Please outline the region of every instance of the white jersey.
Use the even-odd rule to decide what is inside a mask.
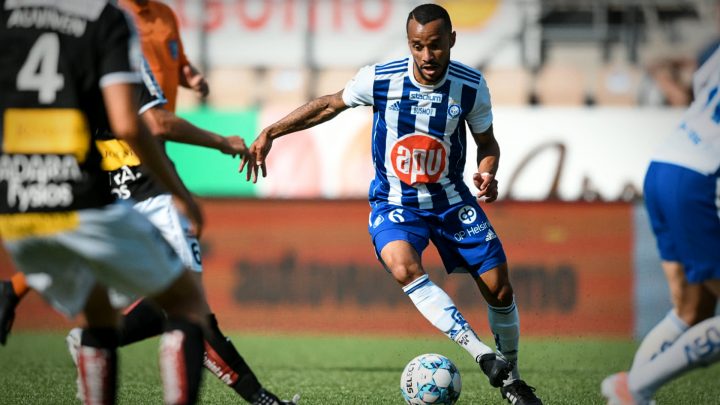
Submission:
[[[654,154],[651,160],[679,165],[706,175],[716,174],[720,169],[720,91],[720,49],[717,49],[712,55],[695,73],[693,79],[693,86],[695,97],[693,102],[685,113],[679,126]]]
[[[372,140],[372,154],[376,175],[371,184],[369,195],[371,204],[386,202],[391,204],[426,209],[444,208],[474,197],[463,181],[467,144],[465,124],[469,125],[472,133],[483,133],[493,124],[489,91],[482,75],[476,70],[452,60],[445,75],[437,84],[430,86],[422,85],[415,80],[413,73],[413,62],[410,57],[385,63],[363,67],[346,86],[342,97],[346,105],[353,107],[362,105],[373,106],[374,114]]]

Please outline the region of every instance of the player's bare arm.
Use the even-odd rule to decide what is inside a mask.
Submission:
[[[233,156],[239,155],[244,156],[248,153],[248,149],[243,139],[238,136],[233,136],[225,137],[214,132],[205,130],[196,126],[184,119],[171,112],[159,107],[155,107],[148,110],[142,114],[143,120],[150,130],[153,135],[159,137],[164,140],[211,148]]]
[[[182,67],[182,71],[180,77],[180,86],[190,89],[194,91],[203,98],[207,97],[209,93],[209,86],[203,74],[198,71],[195,67],[188,63]]]
[[[492,124],[484,133],[473,133],[473,137],[477,145],[477,156],[478,170],[473,176],[474,185],[478,188],[477,199],[484,198],[484,202],[493,203],[498,198],[498,186],[495,177],[498,169],[500,153],[499,145],[494,135]]]
[[[140,159],[151,171],[156,177],[175,197],[178,207],[191,221],[195,233],[199,236],[202,229],[203,219],[200,209],[182,182],[155,140],[150,136],[145,126],[141,124],[137,117],[137,107],[133,101],[134,90],[132,85],[123,83],[103,87],[103,95],[112,132],[118,138],[128,143],[133,149]]]
[[[327,121],[333,118],[343,111],[349,108],[342,99],[342,90],[334,94],[323,96],[315,99],[298,108],[280,120],[270,125],[261,132],[250,147],[250,159],[243,158],[238,172],[242,172],[247,164],[248,168],[246,175],[248,181],[252,179],[253,183],[257,182],[258,172],[258,166],[262,172],[262,176],[266,177],[265,159],[269,153],[273,140],[282,136],[309,128]],[[254,165],[248,165],[250,160],[254,160]]]

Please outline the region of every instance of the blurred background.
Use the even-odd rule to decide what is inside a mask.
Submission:
[[[500,201],[484,206],[506,249],[525,334],[541,336],[606,336],[626,338],[642,336],[671,306],[641,197],[643,175],[654,146],[674,129],[692,98],[691,73],[718,44],[720,22],[716,0],[437,0],[449,11],[458,37],[451,57],[484,72],[493,99],[495,134],[501,145]],[[370,156],[372,109],[356,108],[325,124],[275,142],[268,164],[268,177],[253,185],[237,173],[238,162],[215,151],[171,144],[168,149],[188,187],[202,197],[208,221],[203,243],[206,286],[210,302],[226,330],[253,331],[407,334],[437,334],[376,261],[367,229],[367,189],[374,172]],[[408,54],[404,27],[408,12],[424,0],[167,0],[178,15],[187,58],[208,76],[211,96],[201,101],[188,91],[180,91],[180,114],[195,124],[227,135],[240,134],[250,143],[262,128],[311,98],[341,90],[359,67]],[[445,287],[478,331],[487,331],[485,304],[468,275],[446,275],[432,246],[423,259],[435,282]],[[69,326],[35,297],[20,306],[17,328],[53,328]],[[474,172],[475,151],[468,151],[467,178]],[[10,268],[3,265],[2,276],[10,275]]]

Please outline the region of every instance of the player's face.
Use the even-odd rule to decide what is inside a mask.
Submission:
[[[442,20],[438,19],[429,22],[423,25],[414,20],[410,20],[407,27],[408,35],[408,42],[414,62],[414,77],[420,83],[426,85],[431,85],[437,83],[443,76],[448,66],[450,58],[450,50],[455,42],[455,32],[450,32],[445,26]]]

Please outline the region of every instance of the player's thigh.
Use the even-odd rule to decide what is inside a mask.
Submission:
[[[470,272],[475,279],[482,274],[497,268],[507,261],[502,245],[498,236],[487,217],[475,200],[466,203],[450,207],[438,217],[438,221],[431,229],[432,234],[431,239],[437,248],[447,272]]]
[[[401,283],[410,279],[410,281],[418,276],[417,272],[423,272],[419,261],[422,253],[429,243],[429,230],[426,221],[421,214],[415,210],[386,204],[382,204],[374,207],[371,213],[368,229],[374,246],[376,255],[388,271]]]
[[[182,261],[186,268],[196,272],[202,272],[202,264],[200,247],[198,239],[190,232],[190,223],[188,219],[178,211],[174,203],[170,194],[163,194],[157,196],[151,197],[139,202],[134,205],[135,209],[147,217],[154,226],[158,228],[163,236],[173,248]]]

